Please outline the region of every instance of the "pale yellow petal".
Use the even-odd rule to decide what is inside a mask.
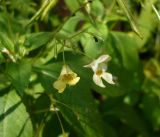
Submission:
[[[53,84],[53,87],[58,90],[59,93],[61,93],[65,90],[66,86],[66,83],[65,83],[60,80],[57,81],[56,80]]]
[[[105,88],[105,86],[102,81],[101,77],[95,74],[93,76],[93,80],[95,84],[103,88]]]
[[[77,77],[77,74],[73,72],[70,74],[74,77]]]
[[[63,65],[62,67],[60,76],[67,73],[67,68],[66,70],[67,66],[68,65]]]
[[[107,82],[110,84],[115,84],[113,80],[113,78],[112,74],[105,72],[102,74],[102,78]]]
[[[68,85],[72,86],[78,83],[80,79],[80,77],[75,77],[74,79],[67,82]]]
[[[61,75],[68,74],[69,73],[73,73],[73,72],[68,65],[63,65],[61,72],[60,76]]]

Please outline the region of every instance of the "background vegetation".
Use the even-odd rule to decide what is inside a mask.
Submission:
[[[160,133],[160,49],[160,0],[91,0],[93,1],[82,0],[0,0],[0,137],[68,137],[66,136],[75,137],[159,137]],[[105,83],[106,88],[100,88],[94,84],[92,78],[93,72],[89,69],[82,67],[94,59],[104,54],[109,54],[112,58],[108,65],[108,71],[113,74],[116,84],[112,85]],[[64,61],[63,56],[63,50],[65,57],[65,61],[71,68],[81,79],[75,86],[67,87],[65,91],[61,94],[53,87],[53,83],[58,78]]]

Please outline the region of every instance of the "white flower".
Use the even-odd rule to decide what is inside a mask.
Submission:
[[[78,75],[72,71],[69,67],[68,65],[63,65],[60,76],[59,76],[58,80],[53,83],[54,88],[57,89],[59,93],[62,93],[65,89],[67,84],[71,86],[76,85],[74,84],[78,84],[77,83],[80,79],[81,78],[76,76]]]
[[[111,57],[108,55],[101,55],[100,57],[89,64],[84,66],[85,67],[90,67],[93,71],[94,72],[93,79],[94,83],[99,86],[104,88],[105,86],[102,81],[102,79],[103,79],[110,84],[115,84],[113,80],[113,77],[111,73],[106,72],[107,70],[107,66],[106,64],[109,60],[110,62]]]

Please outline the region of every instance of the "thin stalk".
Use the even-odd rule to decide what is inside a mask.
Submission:
[[[64,136],[65,137],[65,133],[66,134],[61,120],[57,111],[55,111],[56,114],[61,127],[62,132]]]
[[[66,63],[64,50],[64,45],[63,48],[63,60],[64,66]]]
[[[41,132],[42,130],[42,129],[48,116],[48,112],[47,111],[44,115],[44,117],[41,122],[34,136],[35,137],[39,137],[40,130]]]

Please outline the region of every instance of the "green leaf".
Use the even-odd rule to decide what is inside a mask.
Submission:
[[[90,34],[85,34],[84,37],[81,38],[81,41],[84,48],[85,53],[90,57],[94,58],[97,57],[98,54],[100,54],[100,49],[99,51],[100,47],[99,46],[95,41],[93,37],[94,36],[88,35]]]
[[[36,49],[46,44],[48,43],[46,42],[50,42],[48,41],[52,38],[53,34],[54,33],[48,32],[37,32],[39,33],[34,33],[28,34],[26,35],[26,39],[24,45],[25,46],[27,47],[29,51]]]
[[[140,38],[136,36],[135,38],[136,38],[138,46],[140,47],[138,48],[142,48],[146,44],[148,40],[152,35],[152,34],[156,28],[157,24],[158,26],[159,21],[155,18],[158,18],[156,17],[154,11],[153,13],[152,4],[157,1],[159,0],[150,0],[149,2],[146,0],[145,0],[144,4],[144,8],[142,10],[137,22],[138,22],[140,31],[142,33],[143,39],[138,39]],[[146,22],[147,19],[147,24]]]
[[[0,33],[0,49],[1,51],[4,47],[5,48],[11,52],[11,53],[14,52],[14,45],[12,41],[8,38],[8,36],[3,33]]]
[[[16,63],[8,63],[7,66],[7,73],[12,83],[15,88],[19,93],[20,94],[21,94],[25,91],[25,87],[26,89],[29,83],[29,79],[31,74],[31,65],[28,61],[24,60],[21,61]]]
[[[96,58],[100,53],[101,55],[104,40],[105,40],[108,34],[108,29],[105,24],[97,24],[98,29],[94,27],[90,24],[87,24],[86,27],[88,28],[86,33],[82,35],[84,36],[82,37],[81,38],[81,42],[83,46],[86,56],[87,54],[89,57]]]
[[[7,33],[8,31],[9,33],[9,28],[6,26],[7,18],[6,14],[5,14],[1,12],[0,15],[0,24],[1,32]]]
[[[73,35],[72,32],[73,34],[76,30],[77,25],[82,19],[82,15],[78,14],[74,15],[76,16],[70,17],[70,19],[68,19],[68,20],[63,26],[63,30],[62,28],[58,34],[57,33],[57,38],[62,38],[63,39],[67,38],[71,35]]]
[[[104,13],[104,7],[101,1],[97,0],[95,0],[90,4],[91,3],[87,4],[90,5],[91,11],[91,12],[94,16],[99,18],[100,19],[101,19]]]
[[[69,9],[72,13],[76,11],[78,9],[79,9],[80,6],[79,5],[78,1],[69,0],[65,0],[65,2]],[[73,5],[74,5],[74,6],[73,7]]]
[[[117,123],[119,122],[115,120],[117,120],[121,121],[122,125],[120,126],[120,130],[123,126],[123,124],[126,125],[126,124],[134,130],[138,132],[144,136],[147,137],[149,137],[149,132],[147,130],[146,124],[144,118],[143,120],[143,116],[142,116],[138,113],[133,108],[128,105],[125,104],[121,102],[117,102],[111,101],[113,99],[111,98],[106,101],[106,102],[104,110],[105,111],[104,114],[105,118],[106,116],[106,120],[108,117],[108,122],[112,121],[113,118]],[[125,133],[122,134],[125,136]]]
[[[86,85],[86,81],[85,80],[81,80],[78,84],[73,87],[69,87],[65,90],[63,94],[58,94],[56,95],[57,99],[65,104],[70,107],[70,109],[66,107],[61,105],[60,108],[62,114],[71,125],[74,125],[77,130],[79,123],[80,125],[80,126],[83,130],[83,132],[81,131],[81,135],[82,133],[85,134],[82,136],[91,137],[103,137],[104,135],[103,127],[103,123],[97,108],[93,99],[90,91],[88,85]],[[76,124],[78,121],[78,125]]]
[[[120,57],[119,61],[121,61],[123,65],[123,67],[129,70],[136,70],[139,66],[139,64],[138,49],[137,43],[135,42],[133,37],[128,35],[124,33],[112,32],[110,36],[108,37],[111,38],[111,44],[115,51],[116,53],[117,51],[117,58],[119,54],[119,58]]]
[[[142,109],[144,113],[144,115],[147,119],[148,120],[150,121],[152,125],[155,129],[159,129],[160,127],[160,107],[159,98],[155,97],[157,96],[151,95],[147,95],[143,97],[142,102],[142,107],[143,105]]]
[[[9,93],[1,97],[0,98],[0,137],[32,137],[33,131],[33,130],[32,126],[31,121],[24,105],[21,101],[21,100],[18,95],[17,95],[15,91],[10,91]]]
[[[131,26],[137,35],[141,38],[143,38],[143,37],[140,32],[133,17],[130,10],[129,9],[126,3],[125,4],[125,0],[116,0],[117,2],[124,12],[129,20],[129,21],[131,25]]]

